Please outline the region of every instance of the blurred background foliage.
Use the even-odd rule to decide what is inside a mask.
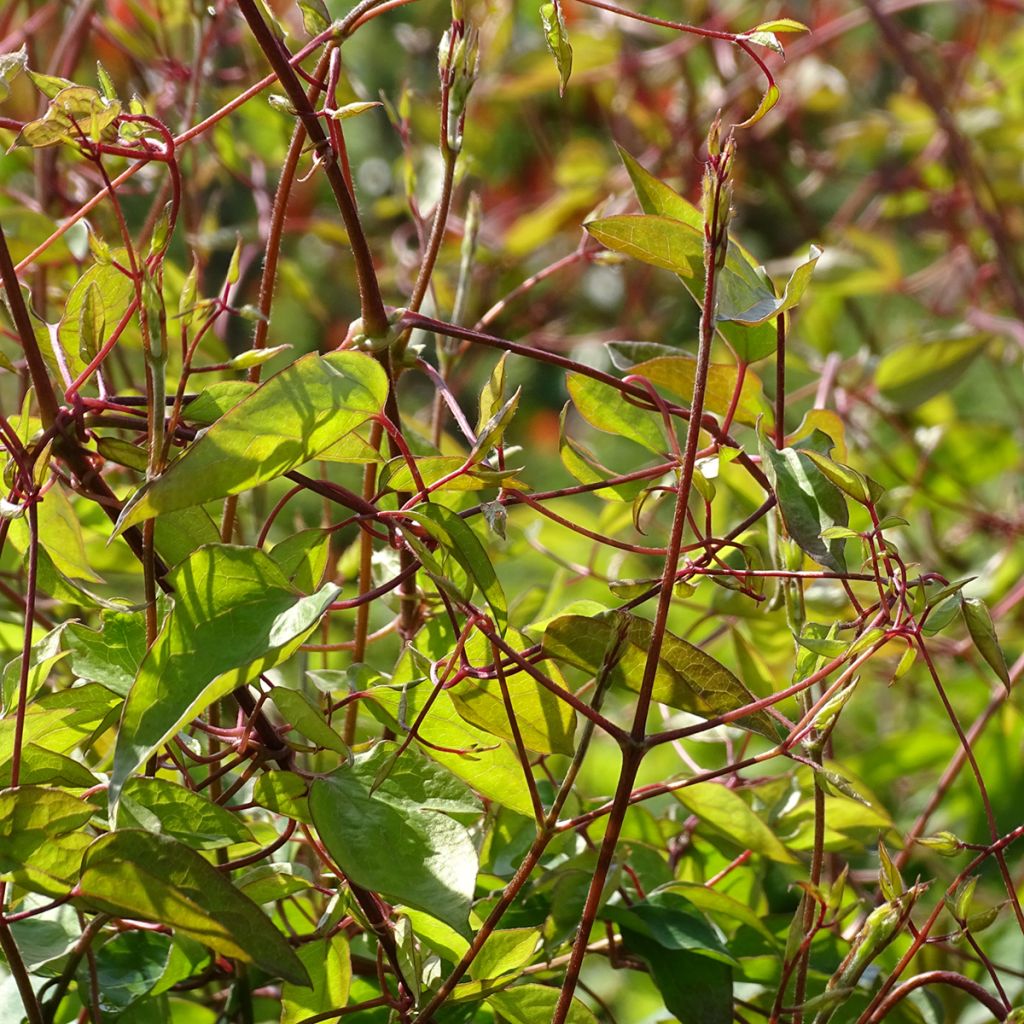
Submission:
[[[647,0],[643,13],[739,32],[776,16],[800,19],[812,32],[786,38],[786,59],[766,54],[783,94],[775,109],[739,137],[733,232],[780,281],[815,243],[825,249],[803,302],[789,319],[787,424],[792,431],[814,407],[831,415],[851,463],[885,485],[884,512],[907,520],[888,533],[913,571],[941,573],[992,606],[1015,681],[1020,668],[1024,419],[1024,20],[1017,0],[907,0],[679,3]],[[610,369],[607,341],[655,342],[694,352],[699,311],[672,274],[605,254],[580,231],[587,217],[635,209],[616,144],[692,201],[699,198],[703,138],[716,113],[739,123],[757,106],[763,83],[755,68],[729,43],[683,36],[566,2],[575,69],[563,99],[534,3],[467,0],[467,18],[480,29],[481,74],[471,97],[452,213],[426,309],[448,317],[454,300],[470,193],[480,196],[479,234],[464,319],[500,335]],[[229,3],[180,0],[10,0],[0,15],[0,53],[26,45],[30,67],[94,86],[99,60],[123,97],[137,95],[146,111],[183,133],[266,73],[265,63]],[[419,0],[369,22],[343,49],[340,102],[381,101],[343,124],[353,177],[386,300],[400,306],[411,289],[442,173],[437,141],[437,44],[451,17],[447,1]],[[171,306],[195,256],[201,296],[219,292],[238,238],[240,275],[229,291],[234,309],[204,341],[200,363],[215,364],[248,348],[273,193],[293,125],[268,89],[180,148],[186,199],[164,272]],[[902,646],[873,659],[836,735],[836,767],[874,807],[832,796],[826,850],[852,863],[855,890],[872,891],[879,832],[894,849],[926,805],[959,743],[925,673],[916,667],[890,686]],[[269,342],[290,345],[264,375],[308,351],[337,348],[359,308],[347,240],[321,173],[297,184],[289,207]],[[573,599],[614,606],[627,581],[658,574],[659,559],[604,549],[521,506],[510,511],[506,541],[490,536],[517,627],[552,616]],[[1019,696],[1006,701],[956,618],[932,642],[961,723],[981,723],[975,752],[1003,832],[1020,822],[1024,764]],[[767,612],[706,580],[674,608],[672,626],[766,693],[785,684],[796,668],[784,611]],[[94,166],[63,149],[10,148],[0,160],[0,216],[17,262],[103,186]],[[672,880],[704,882],[730,862],[739,848],[719,831],[694,829],[669,796],[631,811],[624,835],[630,866],[645,889]],[[509,465],[528,464],[534,490],[574,483],[557,455],[565,374],[523,359],[509,361],[511,384],[524,386],[519,412],[507,435]],[[810,771],[771,766],[743,795],[794,851],[810,849],[813,814]],[[94,591],[108,598],[136,596],[140,585],[97,510],[75,499],[67,551],[84,551]],[[86,227],[79,223],[34,263],[33,311],[54,325],[91,256]],[[537,881],[507,923],[544,924],[555,946],[576,924],[592,853],[580,853],[573,873]],[[735,871],[720,886],[783,936],[797,903],[789,867],[771,862],[758,873]],[[665,1018],[661,999],[647,978],[596,964],[583,977],[624,1024]],[[960,772],[928,826],[985,842],[989,831],[971,774]],[[559,515],[610,535],[631,530],[630,504],[581,495],[557,503]],[[981,939],[1012,990],[1021,991],[1021,936],[1005,908]],[[744,473],[723,464],[714,509],[716,529],[738,522],[761,500]],[[505,879],[530,837],[519,817],[498,815],[483,871]],[[602,463],[627,472],[645,457],[632,442],[595,431],[572,409],[568,432],[593,447]],[[132,231],[141,237],[165,180],[155,163],[119,190]],[[910,1021],[982,1021],[986,1013],[950,989],[899,1011]],[[410,435],[429,454],[433,386],[414,371],[401,381]],[[579,784],[582,811],[613,790],[619,766],[611,743],[587,760]],[[456,364],[451,386],[471,415],[495,358],[473,348]],[[138,394],[141,339],[129,326],[108,369],[112,388]],[[777,970],[753,929],[732,925],[737,951],[749,946],[741,995]],[[842,589],[823,581],[806,591],[809,618],[829,624],[850,613]],[[711,769],[735,757],[736,735],[715,733],[686,747],[685,762]],[[0,109],[11,122],[38,117],[45,103],[25,75],[17,77]],[[275,524],[272,541],[325,522],[315,496],[302,495]],[[920,964],[984,976],[963,943],[928,946]],[[250,543],[284,483],[244,497],[241,537]],[[948,879],[958,869],[919,846],[908,852],[903,876]],[[638,785],[680,772],[680,753],[667,745],[645,760]],[[335,537],[338,578],[350,589],[357,568],[354,530]],[[21,616],[13,600],[2,613],[0,640],[9,661],[20,651]],[[287,0],[271,4],[293,50],[304,37],[299,11]],[[119,236],[108,203],[88,215],[90,230],[113,246]],[[813,948],[816,978],[825,979],[841,955],[829,935]],[[1,375],[0,402],[11,417],[26,397],[19,376]],[[399,644],[386,635],[367,658],[377,672],[393,672]],[[754,363],[763,414],[770,419],[774,363]],[[64,592],[50,594],[50,608],[92,621],[97,613]],[[664,537],[669,515],[654,502],[642,517],[651,544]],[[347,667],[346,654],[301,658],[286,670]],[[6,587],[16,589],[22,571],[16,542],[0,562]],[[0,354],[14,367],[21,355],[8,322],[0,326]],[[994,865],[976,899],[983,908],[1001,904]],[[325,643],[350,636],[352,616],[333,615]],[[333,477],[358,491],[360,466],[334,465]],[[386,626],[395,612],[388,599],[374,609],[372,628]],[[757,450],[751,423],[734,428],[746,447]],[[385,551],[375,567],[381,580],[394,574]],[[0,127],[5,150],[17,132]],[[429,358],[436,339],[419,337]]]

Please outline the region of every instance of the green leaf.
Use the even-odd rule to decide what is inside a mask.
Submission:
[[[174,838],[195,849],[214,849],[238,843],[254,842],[252,834],[241,818],[196,792],[167,779],[137,777],[128,780],[121,792],[118,814],[120,823],[126,828],[135,828]]]
[[[777,85],[773,82],[768,85],[757,109],[747,120],[735,126],[737,128],[747,128],[751,127],[762,119],[777,103],[781,93]]]
[[[310,36],[317,36],[331,26],[330,15],[323,0],[297,0],[302,15],[303,27]]]
[[[646,263],[672,272],[682,277],[692,277],[703,260],[703,233],[689,224],[662,216],[646,215],[621,215],[585,222],[584,227],[592,237],[608,248]]]
[[[783,845],[774,832],[750,807],[739,795],[722,784],[707,782],[675,790],[673,794],[692,814],[737,845],[779,863],[796,864],[796,859]]]
[[[673,891],[661,890],[630,906],[608,905],[602,909],[601,916],[634,933],[638,933],[654,941],[666,950],[699,952],[707,958],[729,964],[737,963],[715,930],[701,914],[695,911],[686,899]]]
[[[73,364],[79,372],[97,352],[107,324],[116,324],[134,297],[134,288],[132,280],[111,264],[95,264],[87,269],[78,279],[69,294],[57,329],[59,341],[64,352],[73,357]]]
[[[344,351],[322,356],[311,352],[268,380],[223,415],[161,476],[137,493],[123,511],[116,531],[159,514],[242,492],[290,471],[310,459],[380,411],[387,394],[388,378],[376,360],[366,354]]]
[[[866,505],[876,503],[885,492],[881,485],[850,467],[834,461],[818,452],[805,449],[802,453],[811,460],[824,476],[845,493],[860,503]]]
[[[311,529],[302,531],[277,543],[269,552],[271,558],[295,587],[304,593],[312,593],[319,585],[326,569],[330,551],[330,532],[319,529]]]
[[[81,830],[98,808],[78,795],[61,789],[30,785],[0,791],[0,875],[29,890],[55,896],[65,895],[78,873],[78,860],[91,839]]]
[[[233,356],[227,363],[227,367],[233,370],[246,369],[266,364],[282,353],[289,350],[293,346],[286,344],[257,349],[250,349]]]
[[[287,723],[293,726],[296,732],[310,740],[319,747],[332,750],[344,756],[348,756],[348,748],[337,733],[330,727],[322,713],[305,695],[278,685],[273,692],[273,701]]]
[[[535,928],[500,929],[491,933],[469,968],[469,976],[475,980],[486,980],[500,977],[505,974],[516,971],[530,963],[541,941],[541,931]]]
[[[20,72],[27,70],[27,48],[24,42],[19,50],[5,53],[0,56],[0,102],[6,100],[10,93],[10,84]]]
[[[542,2],[539,8],[546,44],[555,61],[559,76],[559,94],[563,97],[571,74],[573,54],[559,0],[553,2]]]
[[[987,344],[987,336],[975,335],[907,343],[886,354],[880,362],[875,374],[875,383],[880,395],[898,409],[911,409],[954,386],[962,377],[967,368]]]
[[[964,598],[961,604],[962,614],[975,647],[1003,683],[1009,694],[1012,684],[1005,657],[997,637],[993,621],[986,605],[980,598]]]
[[[416,735],[424,740],[423,753],[469,784],[481,795],[520,814],[533,817],[532,805],[517,755],[508,744],[469,724],[457,711],[448,691],[442,691],[432,705]],[[426,684],[411,684],[405,687],[377,686],[370,690],[369,710],[393,729],[408,730],[421,710],[431,688]]]
[[[460,803],[460,795],[451,793],[455,778],[408,749],[375,788],[381,769],[387,765],[396,747],[382,742],[329,775],[314,781],[309,798],[314,823],[327,849],[351,881],[399,903],[427,912],[469,937],[468,915],[476,881],[477,853],[468,829],[446,813]]]
[[[782,18],[758,24],[749,32],[757,32],[761,31],[770,32],[796,33],[809,32],[810,30],[807,25],[795,20],[787,18]]]
[[[468,524],[455,513],[440,505],[423,504],[405,514],[423,527],[454,559],[481,591],[490,609],[495,625],[502,635],[508,626],[508,609],[505,595],[486,550],[476,534]],[[417,553],[421,555],[425,553],[420,543],[417,547]],[[424,564],[426,570],[435,576],[429,565]],[[449,579],[448,574],[442,572],[441,579]],[[467,599],[471,595],[457,595]]]
[[[626,401],[618,390],[609,385],[582,374],[568,373],[566,378],[568,391],[580,415],[595,428],[604,432],[632,440],[658,455],[664,455],[668,446],[665,437],[661,417],[649,411],[640,409]]]
[[[29,667],[27,682],[26,701],[30,701],[46,680],[51,668],[66,656],[68,652],[60,650],[62,636],[68,624],[62,623],[33,644],[30,650]],[[10,714],[18,702],[23,655],[19,654],[4,667],[2,678],[2,696],[4,712]]]
[[[627,630],[619,661],[611,671],[611,682],[639,692],[653,627],[650,622],[627,613],[608,612],[597,616],[564,615],[549,621],[544,630],[543,649],[547,655],[595,675],[600,671],[606,652],[617,635],[620,616],[626,620]],[[705,652],[670,632],[666,632],[654,681],[653,696],[656,701],[708,718],[734,711],[753,702],[757,699],[735,675]],[[738,719],[732,724],[758,733],[776,742],[778,731],[771,717],[761,710]]]
[[[509,1024],[537,1024],[551,1019],[559,998],[559,988],[536,984],[521,984],[490,994],[485,1001]],[[597,1019],[585,1005],[574,997],[566,1019],[568,1024],[597,1024]]]
[[[682,398],[687,404],[691,403],[696,372],[696,361],[690,354],[679,354],[657,357],[632,365],[630,373],[642,376]],[[739,366],[726,364],[712,364],[708,367],[705,400],[706,410],[723,416],[729,411],[739,380]],[[734,415],[736,421],[752,426],[766,413],[767,408],[760,379],[751,371],[744,374]]]
[[[694,906],[706,914],[729,917],[754,930],[774,946],[778,944],[777,938],[766,926],[761,917],[745,903],[717,890],[696,883],[672,882],[666,887],[672,892],[680,895]]]
[[[730,321],[750,327],[765,323],[797,305],[805,292],[822,251],[818,246],[812,245],[807,259],[801,262],[792,273],[781,297],[777,298],[755,277],[750,277],[748,287],[742,291],[728,288],[730,284],[743,279],[736,274],[726,276],[722,287],[717,294],[718,302],[716,321]],[[732,262],[732,267],[743,267],[744,261],[738,259]]]
[[[331,1009],[344,1007],[348,1000],[352,974],[348,940],[342,932],[330,938],[306,944],[299,948],[298,955],[312,982],[312,989],[286,982],[281,991],[282,1008],[280,1024],[298,1024],[308,1017],[323,1013]]]
[[[120,612],[109,610],[103,610],[101,631],[94,631],[79,623],[69,623],[65,641],[71,653],[71,669],[77,676],[102,684],[121,696],[126,696],[146,652],[146,634],[145,615],[141,612]]]
[[[121,933],[95,950],[95,971],[98,997],[97,1007],[101,1014],[116,1017],[151,992],[166,970],[171,954],[171,940],[167,935],[141,930]],[[78,974],[81,993],[90,991],[89,965],[83,961]]]
[[[127,778],[152,752],[212,702],[290,656],[314,628],[340,588],[328,583],[309,598],[297,592],[268,556],[257,549],[217,545],[204,546],[168,575],[174,594],[174,606],[166,618],[156,640],[145,657],[126,700],[117,739],[109,795],[115,815],[118,796]]]
[[[81,899],[100,910],[121,917],[140,918],[164,924],[218,952],[261,967],[273,976],[305,986],[309,983],[308,973],[287,942],[257,905],[237,891],[223,875],[201,855],[173,839],[138,830],[121,830],[104,835],[90,846],[83,859],[79,884]]]
[[[528,750],[549,754],[554,753],[573,754],[576,723],[576,714],[571,707],[524,671],[513,665],[505,669],[505,680],[521,739]],[[454,707],[467,722],[512,743],[514,738],[499,684],[495,679],[480,679],[466,678],[447,692]],[[465,653],[471,664],[483,667],[492,663],[490,644],[482,634],[476,633],[465,646]],[[505,636],[506,643],[517,651],[524,651],[530,644],[527,637],[513,629]],[[556,667],[551,678],[568,689]]]
[[[309,811],[307,798],[309,785],[301,776],[291,772],[275,771],[261,775],[256,781],[253,791],[253,800],[260,805],[279,814],[292,818],[307,824],[312,824],[312,817]]]
[[[733,1024],[733,968],[729,964],[713,960],[699,953],[668,950],[655,941],[640,933],[624,928],[623,937],[626,950],[640,957],[649,965],[652,978],[662,996],[666,1008],[682,1024]]]
[[[837,526],[848,526],[849,514],[844,496],[822,473],[804,451],[788,448],[778,450],[763,435],[759,434],[763,466],[775,490],[784,522],[791,538],[812,558],[820,564],[837,572],[846,572],[844,541],[838,538],[826,541],[821,538],[822,531]]]
[[[742,362],[753,362],[774,352],[777,342],[776,330],[773,324],[766,322],[753,327],[732,323],[721,318],[722,297],[737,310],[745,310],[760,302],[776,302],[774,292],[760,271],[753,256],[734,239],[730,238],[727,250],[726,265],[719,270],[718,281],[719,310],[716,327]],[[620,147],[619,151],[641,206],[645,213],[679,221],[689,227],[703,240],[703,212],[652,175]],[[698,306],[702,306],[704,289],[703,247],[690,257],[689,273],[681,275],[684,284]]]

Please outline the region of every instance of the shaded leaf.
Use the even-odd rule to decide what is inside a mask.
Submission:
[[[176,839],[195,849],[215,849],[237,843],[253,842],[252,834],[241,818],[196,792],[167,779],[136,777],[126,783],[120,796],[119,820],[125,828],[136,828]]]
[[[847,526],[849,514],[845,499],[840,491],[825,477],[804,452],[791,448],[777,449],[760,434],[762,464],[773,485],[789,535],[807,554],[822,565],[837,572],[846,572],[844,540],[837,538],[826,541],[821,538],[822,531],[837,526]]]
[[[224,955],[258,965],[273,976],[304,985],[309,983],[307,972],[282,935],[256,904],[238,892],[220,872],[197,852],[171,838],[137,830],[121,830],[107,834],[94,842],[83,857],[79,887],[81,898],[94,907],[117,916],[139,918],[165,924]]]
[[[875,374],[875,384],[881,396],[898,408],[911,409],[953,386],[987,343],[986,336],[970,335],[965,337],[910,342],[890,351],[881,359]]]
[[[374,789],[374,784],[396,748],[383,742],[325,777],[314,781],[309,799],[314,822],[324,844],[350,880],[395,901],[429,913],[469,937],[468,914],[476,882],[477,853],[467,828],[444,812],[453,804],[450,784],[459,785],[448,773],[408,750]]]
[[[1004,654],[998,640],[992,618],[984,601],[976,598],[963,598],[961,605],[961,610],[970,635],[975,647],[993,670],[1009,692],[1012,684]]]
[[[595,675],[600,671],[606,651],[617,634],[620,617],[626,620],[627,630],[621,658],[611,672],[611,681],[637,693],[642,679],[653,626],[650,622],[627,613],[608,612],[594,617],[564,615],[547,622],[542,645],[546,654]],[[757,699],[735,675],[708,654],[668,631],[665,636],[654,682],[653,696],[656,701],[708,718],[734,711]],[[778,732],[772,719],[764,711],[756,711],[734,721],[734,725],[759,733],[774,741],[778,740]]]

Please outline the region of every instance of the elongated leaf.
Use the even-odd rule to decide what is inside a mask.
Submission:
[[[660,416],[632,405],[623,398],[620,392],[610,385],[581,374],[569,373],[566,378],[568,391],[580,415],[590,424],[601,431],[629,439],[660,455],[668,449]]]
[[[63,635],[68,624],[64,623],[52,630],[32,645],[30,652],[26,692],[26,699],[30,701],[45,681],[52,667],[64,658],[68,652],[60,650]],[[20,654],[5,665],[2,675],[2,697],[4,713],[8,713],[12,710],[18,699],[23,656]]]
[[[115,1018],[152,991],[165,972],[171,953],[171,939],[166,935],[144,931],[128,931],[116,936],[96,950],[94,967],[97,984],[98,1008],[102,1014]],[[90,986],[90,964],[83,962],[79,971],[79,984],[85,992]]]
[[[554,58],[559,74],[559,94],[563,96],[571,74],[573,54],[561,8],[559,2],[543,2],[540,6],[540,12],[546,45]]]
[[[496,626],[501,633],[505,632],[508,622],[508,609],[505,595],[486,550],[471,527],[455,513],[441,505],[422,505],[407,514],[426,529],[458,563],[479,588],[489,606]]]
[[[965,337],[909,342],[886,354],[878,365],[875,376],[875,383],[880,394],[889,402],[901,409],[913,408],[949,388],[959,380],[966,369],[984,347],[988,340],[985,336],[972,335]]]
[[[844,541],[839,538],[824,541],[821,536],[824,530],[837,526],[848,526],[849,514],[845,498],[804,453],[792,448],[777,449],[761,435],[762,464],[773,485],[788,532],[801,549],[822,565],[837,572],[846,572]]]
[[[601,916],[650,939],[669,950],[698,952],[710,959],[736,965],[736,961],[710,923],[680,894],[667,890],[661,890],[628,907],[620,905],[604,906]]]
[[[975,647],[993,670],[1009,692],[1012,684],[1004,654],[998,640],[993,622],[987,606],[982,600],[975,598],[965,598],[961,605],[962,614]]]
[[[381,409],[389,388],[386,375],[376,360],[366,354],[344,351],[322,357],[315,353],[303,357],[273,377],[226,412],[163,475],[137,493],[121,515],[118,530],[165,512],[188,507],[247,490],[296,468],[336,442]]]
[[[298,734],[312,741],[316,745],[347,756],[348,749],[338,734],[330,727],[319,708],[315,707],[304,694],[278,686],[274,689],[273,698],[275,704],[287,722],[293,726]]]
[[[583,225],[590,235],[608,248],[657,267],[671,271],[682,277],[695,277],[703,259],[703,233],[690,225],[667,217],[646,215],[620,215],[587,222]]]
[[[739,396],[734,413],[736,421],[752,426],[767,410],[760,379],[752,372],[746,373],[740,383],[738,366],[725,364],[711,364],[708,368],[705,402],[707,411],[723,415],[730,409],[735,391],[740,384]],[[687,404],[691,403],[696,370],[696,359],[681,353],[673,356],[652,358],[631,366],[630,373],[643,376],[683,399]]]
[[[298,951],[298,957],[306,969],[312,983],[312,989],[286,982],[282,990],[282,1009],[280,1024],[296,1024],[310,1016],[316,1015],[337,1007],[344,1007],[348,999],[352,973],[348,941],[343,933],[327,939],[303,945]]]
[[[687,225],[703,238],[703,212],[651,174],[620,147],[620,155],[630,177],[640,204],[645,213],[677,220]],[[760,272],[753,256],[734,239],[730,237],[725,265],[718,273],[719,302],[724,295],[738,309],[747,309],[759,302],[775,300],[774,292]],[[776,330],[773,324],[767,322],[752,327],[719,318],[716,323],[717,330],[727,340],[739,359],[744,362],[753,362],[774,352],[777,342]],[[681,275],[684,284],[699,307],[703,304],[704,284],[702,251],[693,258],[690,274]]]
[[[571,707],[523,670],[511,666],[505,669],[505,680],[520,736],[526,748],[537,752],[572,754],[577,715]],[[457,712],[468,722],[507,741],[515,741],[499,684],[495,679],[478,679],[466,678],[447,692]],[[480,666],[491,665],[492,659],[490,645],[482,634],[476,633],[466,645],[466,654],[471,664]],[[510,629],[505,641],[519,652],[531,644],[524,635]],[[556,666],[551,666],[553,680],[568,688]]]
[[[309,983],[308,973],[287,942],[257,905],[237,891],[219,871],[197,852],[171,838],[131,829],[109,833],[94,842],[83,857],[79,887],[81,898],[98,909],[119,916],[145,919],[164,924],[224,955],[258,965],[272,975],[304,986]]]
[[[125,703],[115,751],[109,795],[114,815],[120,790],[132,771],[179,728],[215,700],[291,655],[314,627],[340,588],[328,583],[309,598],[295,591],[274,561],[258,549],[213,545],[201,548],[168,576],[175,594],[174,605],[141,665]]]
[[[743,849],[748,849],[769,859],[781,863],[795,863],[796,859],[783,845],[769,826],[761,820],[740,796],[725,786],[714,782],[707,782],[676,790],[673,795],[693,814]]]
[[[67,645],[71,652],[71,668],[77,676],[100,683],[122,696],[127,695],[146,651],[146,630],[144,613],[104,610],[102,617],[102,629],[97,632],[77,623],[70,623],[67,632]]]
[[[774,318],[797,305],[805,291],[823,250],[812,244],[808,258],[800,263],[792,273],[781,297],[776,297],[761,286],[752,304],[745,305],[751,296],[728,296],[725,288],[718,293],[719,302],[716,316],[719,321],[729,320],[748,326],[756,326]],[[726,285],[731,280],[726,277]]]
[[[755,701],[755,697],[735,675],[708,654],[671,633],[666,633],[654,681],[653,696],[656,701],[708,718],[734,711]],[[591,618],[577,615],[562,616],[549,622],[544,629],[543,648],[548,655],[596,675],[602,665],[606,651],[617,633],[619,616],[627,620],[626,640],[618,663],[612,671],[611,681],[635,692],[639,690],[650,643],[652,623],[627,613],[608,612]],[[733,724],[761,734],[775,742],[779,733],[772,719],[764,711],[757,711],[736,720]]]
[[[523,815],[532,816],[532,806],[517,756],[509,744],[466,722],[458,713],[447,691],[440,693],[416,734],[424,740],[423,753],[469,784],[477,792],[500,805]],[[400,729],[399,735],[409,728],[420,712],[430,691],[429,683],[398,688],[378,686],[371,690],[372,701],[367,702],[369,710],[390,727]]]
[[[309,799],[314,822],[326,847],[350,880],[392,900],[429,913],[469,937],[468,915],[476,880],[477,853],[467,828],[443,812],[451,805],[450,786],[441,781],[444,775],[457,787],[456,779],[409,750],[399,760],[375,789],[374,784],[396,748],[389,744],[378,744],[372,751],[356,756],[353,762],[314,782]]]

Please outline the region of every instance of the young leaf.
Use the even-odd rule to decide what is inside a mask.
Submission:
[[[119,533],[129,526],[168,511],[184,508],[242,492],[290,471],[320,453],[381,409],[388,390],[387,377],[377,361],[368,355],[345,351],[323,356],[314,353],[304,356],[257,388],[222,415],[167,471],[142,490],[126,505],[117,528]]]
[[[687,809],[715,831],[743,849],[748,849],[775,862],[790,864],[796,863],[796,859],[783,845],[772,830],[737,793],[719,783],[707,782],[675,790],[673,794]]]
[[[542,2],[539,8],[546,44],[554,59],[559,73],[559,94],[563,97],[571,74],[573,54],[561,8],[561,0],[553,0],[553,2]]]
[[[626,401],[618,391],[609,385],[582,374],[568,373],[566,378],[568,391],[580,415],[595,428],[614,435],[627,438],[660,455],[666,451],[667,445],[660,416],[645,410],[640,410]]]
[[[835,526],[847,526],[849,513],[844,496],[821,472],[803,451],[790,448],[776,449],[763,435],[759,434],[763,466],[774,487],[788,532],[801,549],[822,565],[837,572],[846,572],[844,541],[840,539],[822,540],[822,531]]]
[[[343,932],[328,939],[324,939],[302,945],[296,953],[308,973],[313,987],[299,986],[289,982],[283,986],[281,994],[281,1013],[280,1024],[299,1024],[308,1017],[321,1014],[333,1008],[344,1007],[348,999],[352,976],[352,967],[348,941]]]
[[[244,896],[203,856],[171,838],[131,829],[109,833],[92,843],[84,856],[78,888],[82,900],[96,908],[119,917],[139,918],[163,924],[210,947],[221,954],[255,964],[274,976],[302,985],[309,985],[308,973],[282,935],[256,904]]]
[[[703,258],[703,234],[693,226],[661,216],[645,215],[620,215],[584,223],[584,227],[592,237],[608,248],[660,268],[669,270],[683,277],[693,277]]]
[[[415,521],[420,523],[445,550],[452,555],[468,576],[476,583],[487,602],[498,630],[503,634],[508,624],[508,610],[505,596],[490,559],[478,537],[469,525],[455,513],[439,505],[422,505],[406,514]]]
[[[517,985],[489,994],[486,1001],[508,1024],[534,1024],[551,1019],[559,998],[559,989],[549,986],[529,983]],[[566,1018],[567,1024],[597,1024],[597,1019],[583,1003],[574,998]]]
[[[1004,654],[998,640],[990,613],[985,603],[979,598],[964,598],[961,604],[961,610],[971,638],[978,651],[993,670],[1009,692],[1012,684]]]

